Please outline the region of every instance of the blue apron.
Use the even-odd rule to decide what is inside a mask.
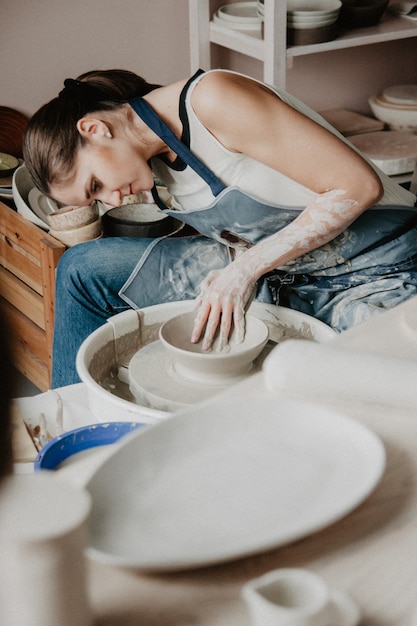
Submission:
[[[376,206],[366,211],[342,233],[330,242],[264,276],[258,283],[256,299],[297,309],[314,316],[340,330],[365,320],[375,312],[385,307],[389,308],[417,293],[417,215],[415,207]],[[214,198],[209,205],[199,209],[180,211],[170,209],[159,199],[155,186],[153,192],[155,200],[162,211],[179,219],[191,226],[200,234],[194,237],[159,238],[152,241],[120,292],[120,296],[134,308],[197,297],[200,284],[211,269],[221,269],[231,262],[231,249],[249,247],[285,227],[297,217],[304,207],[290,207],[266,204],[261,200],[235,187],[225,187],[217,177],[171,130],[141,97],[130,101],[130,105],[141,118],[182,160],[199,174],[211,188]]]

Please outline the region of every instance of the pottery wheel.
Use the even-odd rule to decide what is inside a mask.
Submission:
[[[263,361],[276,342],[269,341],[260,355],[254,362],[250,371],[240,376],[224,379],[224,384],[202,384],[182,376],[176,371],[174,360],[167,353],[161,342],[157,340],[141,348],[131,359],[129,365],[129,382],[130,390],[136,399],[138,403],[156,409],[168,411],[176,410],[182,407],[198,403],[210,397],[260,370]]]
[[[353,145],[357,148],[387,175],[395,175],[408,173],[413,171],[415,167],[417,158],[417,136],[407,132],[395,131],[380,131],[351,136],[349,139]]]

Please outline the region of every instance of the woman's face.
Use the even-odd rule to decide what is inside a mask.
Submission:
[[[55,200],[64,204],[80,206],[89,204],[94,200],[99,200],[111,206],[119,206],[124,196],[151,189],[154,183],[152,172],[147,162],[148,157],[141,153],[140,149],[124,138],[108,137],[104,135],[99,138],[95,137],[93,141],[88,139],[86,145],[80,148],[75,161],[74,178],[64,186],[51,188],[51,195]]]

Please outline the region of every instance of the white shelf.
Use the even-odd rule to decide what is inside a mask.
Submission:
[[[260,32],[244,31],[240,31],[223,27],[210,21],[210,42],[238,52],[257,59],[264,61],[265,57],[265,43]]]
[[[190,47],[192,71],[200,67],[206,69],[210,69],[210,45],[215,44],[262,61],[264,68],[264,81],[285,88],[286,84],[286,70],[291,66],[293,58],[314,54],[417,37],[417,22],[386,13],[378,24],[372,27],[356,29],[343,32],[335,40],[312,45],[286,47],[286,0],[264,0],[265,21],[264,26],[264,37],[258,32],[239,31],[224,27],[211,21],[211,0],[189,0],[190,36]]]
[[[375,26],[350,30],[343,33],[334,40],[318,44],[302,46],[292,46],[287,49],[287,57],[303,56],[312,54],[361,46],[364,46],[386,42],[417,37],[417,24],[405,18],[390,16],[389,14],[385,14],[380,22]]]

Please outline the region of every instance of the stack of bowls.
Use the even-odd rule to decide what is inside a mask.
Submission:
[[[66,206],[56,211],[50,213],[47,217],[49,223],[51,227],[49,233],[69,247],[87,241],[100,238],[102,235],[102,224],[97,203],[93,202],[92,204],[84,206]]]
[[[342,5],[341,0],[288,0],[287,7],[287,41],[289,45],[308,45],[331,40],[337,36],[338,32],[338,19]]]
[[[382,93],[372,96],[369,100],[369,105],[375,117],[385,123],[392,130],[417,131],[417,84],[408,84],[404,85],[395,85],[385,89]]]
[[[233,29],[244,31],[254,31],[261,32],[262,24],[262,17],[258,12],[258,5],[257,1],[243,1],[229,4],[222,6],[213,14],[213,22],[223,27]]]

